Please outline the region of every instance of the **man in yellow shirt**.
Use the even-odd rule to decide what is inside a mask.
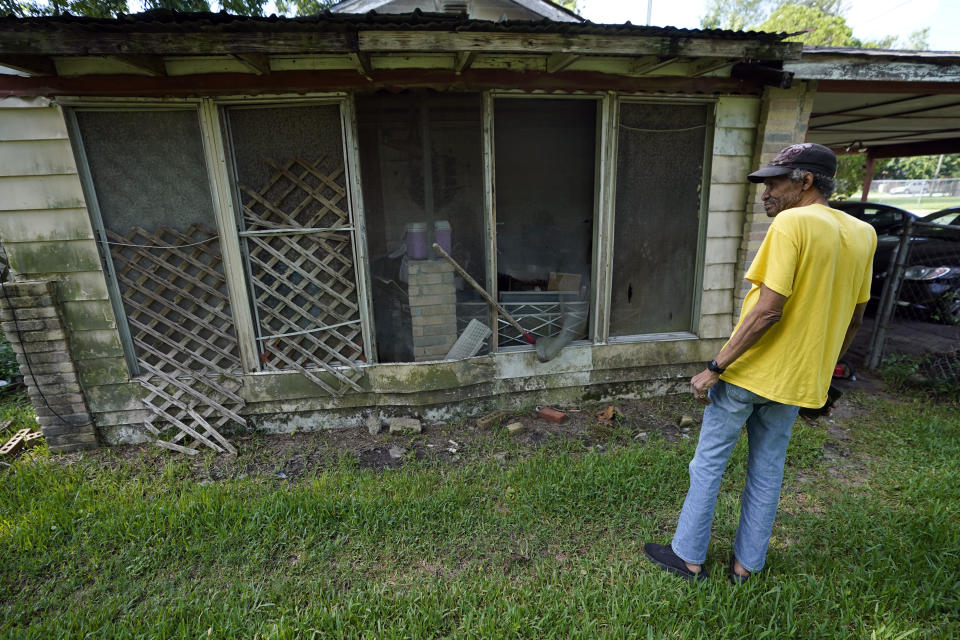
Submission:
[[[747,176],[751,182],[765,184],[761,203],[773,221],[745,277],[752,283],[733,334],[714,360],[690,381],[692,394],[706,406],[696,452],[689,466],[690,485],[671,545],[645,544],[646,555],[660,567],[689,580],[702,580],[708,576],[704,566],[714,511],[722,474],[742,428],[746,424],[749,448],[746,483],[741,498],[741,515],[727,574],[733,584],[741,584],[764,565],[780,494],[785,458],[792,428],[801,407],[818,408],[824,405],[835,364],[848,347],[860,325],[869,295],[876,235],[871,226],[826,205],[835,187],[836,156],[826,146],[803,142],[781,150],[768,165]]]

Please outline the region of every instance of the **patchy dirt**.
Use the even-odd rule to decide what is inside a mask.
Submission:
[[[137,461],[145,470],[162,466],[172,460],[186,461],[197,480],[215,481],[232,477],[271,476],[283,481],[296,481],[342,464],[350,464],[380,472],[399,468],[412,459],[450,465],[483,458],[504,462],[512,457],[524,456],[549,442],[564,441],[590,447],[628,446],[657,437],[673,442],[696,435],[702,416],[702,409],[686,395],[671,396],[557,408],[565,412],[569,418],[560,424],[539,418],[536,406],[525,411],[507,412],[500,423],[485,427],[479,424],[484,417],[436,425],[425,425],[421,434],[390,434],[387,427],[377,435],[371,435],[361,423],[357,428],[286,434],[255,434],[231,438],[239,454],[234,456],[205,453],[192,458],[160,449],[152,445],[134,445],[116,446],[85,453],[85,459],[107,466],[116,465],[123,461]],[[516,434],[508,433],[505,425],[521,422],[526,429]]]
[[[87,461],[111,467],[124,461],[135,462],[147,474],[175,460],[188,466],[188,473],[202,483],[251,476],[274,478],[280,482],[295,482],[345,464],[384,473],[399,468],[411,460],[453,465],[471,461],[492,460],[504,463],[513,458],[526,456],[548,442],[566,442],[587,448],[634,446],[652,439],[674,442],[696,437],[702,418],[702,407],[685,394],[652,398],[557,408],[567,413],[568,419],[560,424],[537,417],[537,407],[517,412],[507,412],[497,425],[482,426],[484,416],[445,424],[425,425],[421,434],[390,434],[386,425],[379,435],[370,435],[361,423],[356,428],[287,434],[253,434],[231,438],[239,455],[214,455],[211,451],[192,458],[147,445],[114,446],[82,454]],[[869,377],[838,381],[845,394],[830,414],[815,421],[830,434],[823,454],[839,476],[848,476],[863,464],[850,455],[848,425],[870,410],[871,398],[887,396],[880,381]],[[519,422],[526,428],[518,434],[507,433],[506,425]],[[72,456],[60,456],[68,465]]]

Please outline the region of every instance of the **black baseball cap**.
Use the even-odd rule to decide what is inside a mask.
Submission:
[[[822,145],[814,143],[799,143],[787,147],[778,152],[770,162],[760,169],[748,175],[750,182],[761,183],[767,178],[789,174],[794,168],[834,177],[838,160],[832,150]]]

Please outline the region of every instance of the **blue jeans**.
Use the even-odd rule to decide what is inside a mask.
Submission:
[[[709,390],[710,405],[705,408],[702,426],[694,458],[689,465],[690,485],[671,546],[675,554],[688,563],[701,565],[705,562],[718,491],[727,462],[740,434],[741,427],[746,424],[749,449],[745,487],[741,495],[741,514],[734,544],[734,553],[743,567],[753,573],[763,568],[778,505],[787,448],[799,407],[774,402],[744,389],[721,380]]]

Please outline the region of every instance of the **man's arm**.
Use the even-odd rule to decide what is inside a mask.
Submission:
[[[867,303],[865,302],[856,305],[849,324],[845,334],[840,353],[838,357],[838,361],[844,356],[849,347],[862,324],[863,318]]]
[[[782,309],[788,298],[761,284],[759,299],[753,308],[749,311],[740,325],[715,359],[720,368],[726,368],[759,340],[782,316]],[[709,404],[706,394],[707,390],[718,382],[719,374],[706,369],[691,379],[691,390],[695,398],[705,404]]]

